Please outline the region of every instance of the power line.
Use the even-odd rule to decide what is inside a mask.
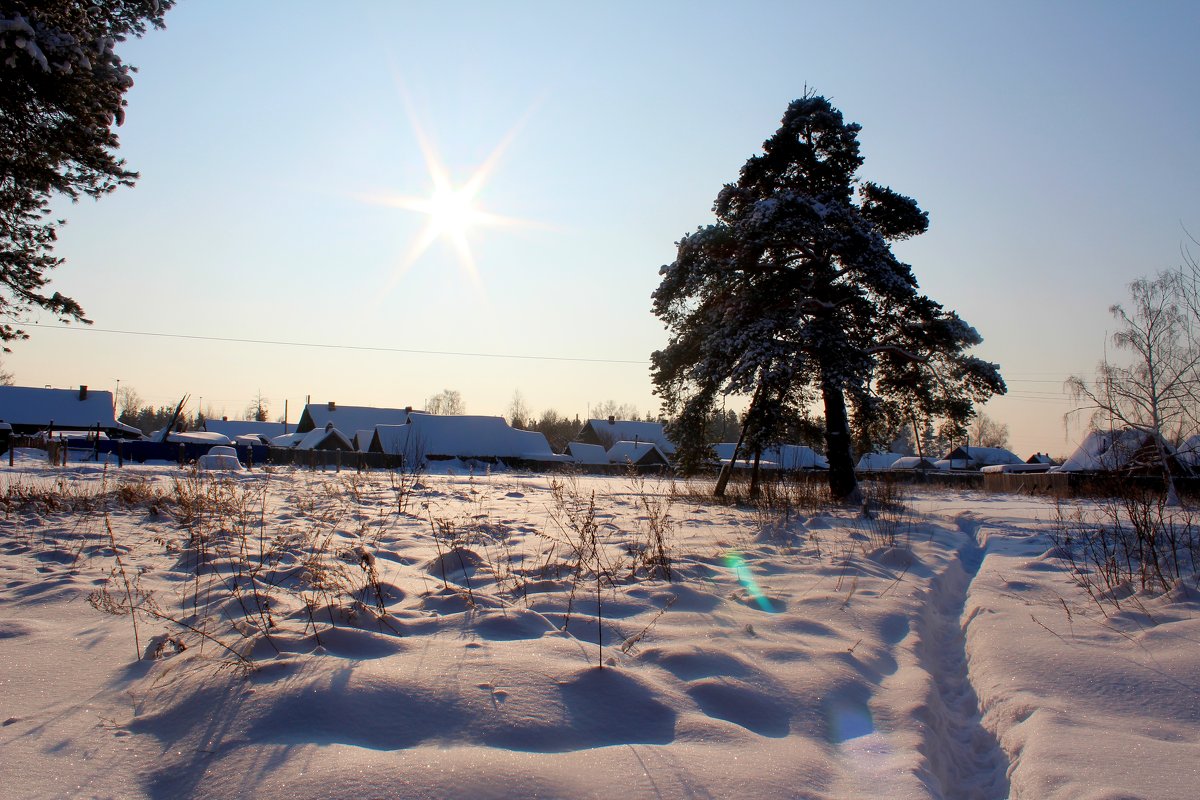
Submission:
[[[24,327],[30,327],[80,332],[81,331],[145,337],[233,343],[315,348],[322,349],[446,356],[591,363],[626,364],[644,366],[650,363],[645,360],[635,360],[516,354],[428,350],[375,346],[334,344],[315,342],[304,342],[227,337],[143,331],[121,330],[90,327],[67,327],[34,323],[24,323]]]

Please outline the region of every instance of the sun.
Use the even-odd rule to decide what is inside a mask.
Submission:
[[[430,193],[425,196],[386,194],[358,195],[359,199],[375,204],[393,207],[424,214],[428,219],[395,271],[386,289],[390,292],[414,263],[439,239],[452,246],[462,271],[477,289],[482,284],[468,237],[477,229],[486,226],[507,227],[537,226],[532,223],[491,213],[480,208],[478,197],[500,158],[511,142],[520,126],[514,127],[463,184],[455,184],[432,142],[426,135],[405,96],[405,105],[432,184]]]
[[[466,236],[467,232],[480,215],[474,204],[474,195],[464,189],[456,189],[449,187],[441,187],[429,198],[427,210],[429,217],[429,225],[433,228],[434,236],[446,236],[453,239]]]

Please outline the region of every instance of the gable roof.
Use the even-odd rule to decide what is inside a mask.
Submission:
[[[587,465],[606,465],[610,463],[608,454],[604,448],[600,445],[581,442],[569,442],[566,447],[566,454],[572,457],[576,463]]]
[[[935,463],[948,462],[948,468],[975,468],[986,466],[1023,463],[1019,457],[1007,449],[995,447],[959,446]]]
[[[404,425],[377,425],[370,450],[417,458],[516,458],[540,461],[570,461],[569,457],[554,454],[545,436],[539,432],[514,429],[500,416],[435,415],[413,413]]]
[[[1176,454],[1179,460],[1194,469],[1200,466],[1200,435],[1194,435],[1189,437],[1180,444]]]
[[[356,431],[374,428],[379,425],[403,425],[411,413],[422,414],[409,408],[398,409],[363,406],[343,406],[332,403],[310,403],[305,406],[296,428],[298,432],[307,432],[311,430],[323,428],[331,422],[341,431]]]
[[[666,436],[663,423],[606,419],[589,419],[574,439],[578,441],[591,444],[596,444],[609,448],[620,441],[637,442],[651,442],[657,445],[662,452],[669,456],[674,454],[676,449]]]
[[[295,446],[296,450],[340,450],[351,451],[355,449],[348,438],[339,430],[335,427],[328,426],[320,429],[315,429],[304,434]]]
[[[635,466],[668,465],[668,459],[656,444],[646,441],[618,441],[608,451],[608,458],[610,463],[617,464],[631,464]]]
[[[1091,431],[1071,456],[1055,471],[1070,472],[1093,472],[1116,471],[1134,472],[1144,470],[1161,472],[1161,463],[1154,437],[1149,433],[1134,428],[1115,431]],[[1175,448],[1165,441],[1161,443],[1167,455],[1168,466],[1173,473],[1181,470],[1180,459],[1175,458]]]
[[[12,424],[14,428],[45,429],[52,423],[56,429],[94,430],[97,425],[102,429],[141,435],[140,431],[115,420],[112,392],[77,389],[53,389],[30,387],[0,386],[0,420]]]
[[[355,449],[360,452],[369,452],[374,435],[374,429],[363,429],[355,432],[351,442],[355,445]]]

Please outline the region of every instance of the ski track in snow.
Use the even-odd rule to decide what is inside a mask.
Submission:
[[[986,553],[976,541],[980,523],[970,516],[959,516],[956,521],[966,540],[955,559],[930,582],[925,605],[917,622],[919,638],[915,651],[920,663],[932,677],[934,690],[927,709],[925,753],[937,785],[933,787],[941,797],[975,800],[1002,800],[1009,796],[1008,759],[994,735],[982,725],[978,699],[970,678],[966,649],[965,622],[961,619],[971,584],[981,566]]]

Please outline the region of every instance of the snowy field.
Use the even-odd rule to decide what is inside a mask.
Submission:
[[[423,476],[279,470],[215,477],[166,466],[52,468],[30,458],[0,474],[0,795],[13,798],[755,798],[1194,798],[1200,795],[1200,599],[1184,588],[1125,597],[1120,610],[1097,604],[1063,571],[1049,536],[1070,509],[1036,498],[906,489],[872,518],[806,504],[718,505],[667,481],[450,471]]]

